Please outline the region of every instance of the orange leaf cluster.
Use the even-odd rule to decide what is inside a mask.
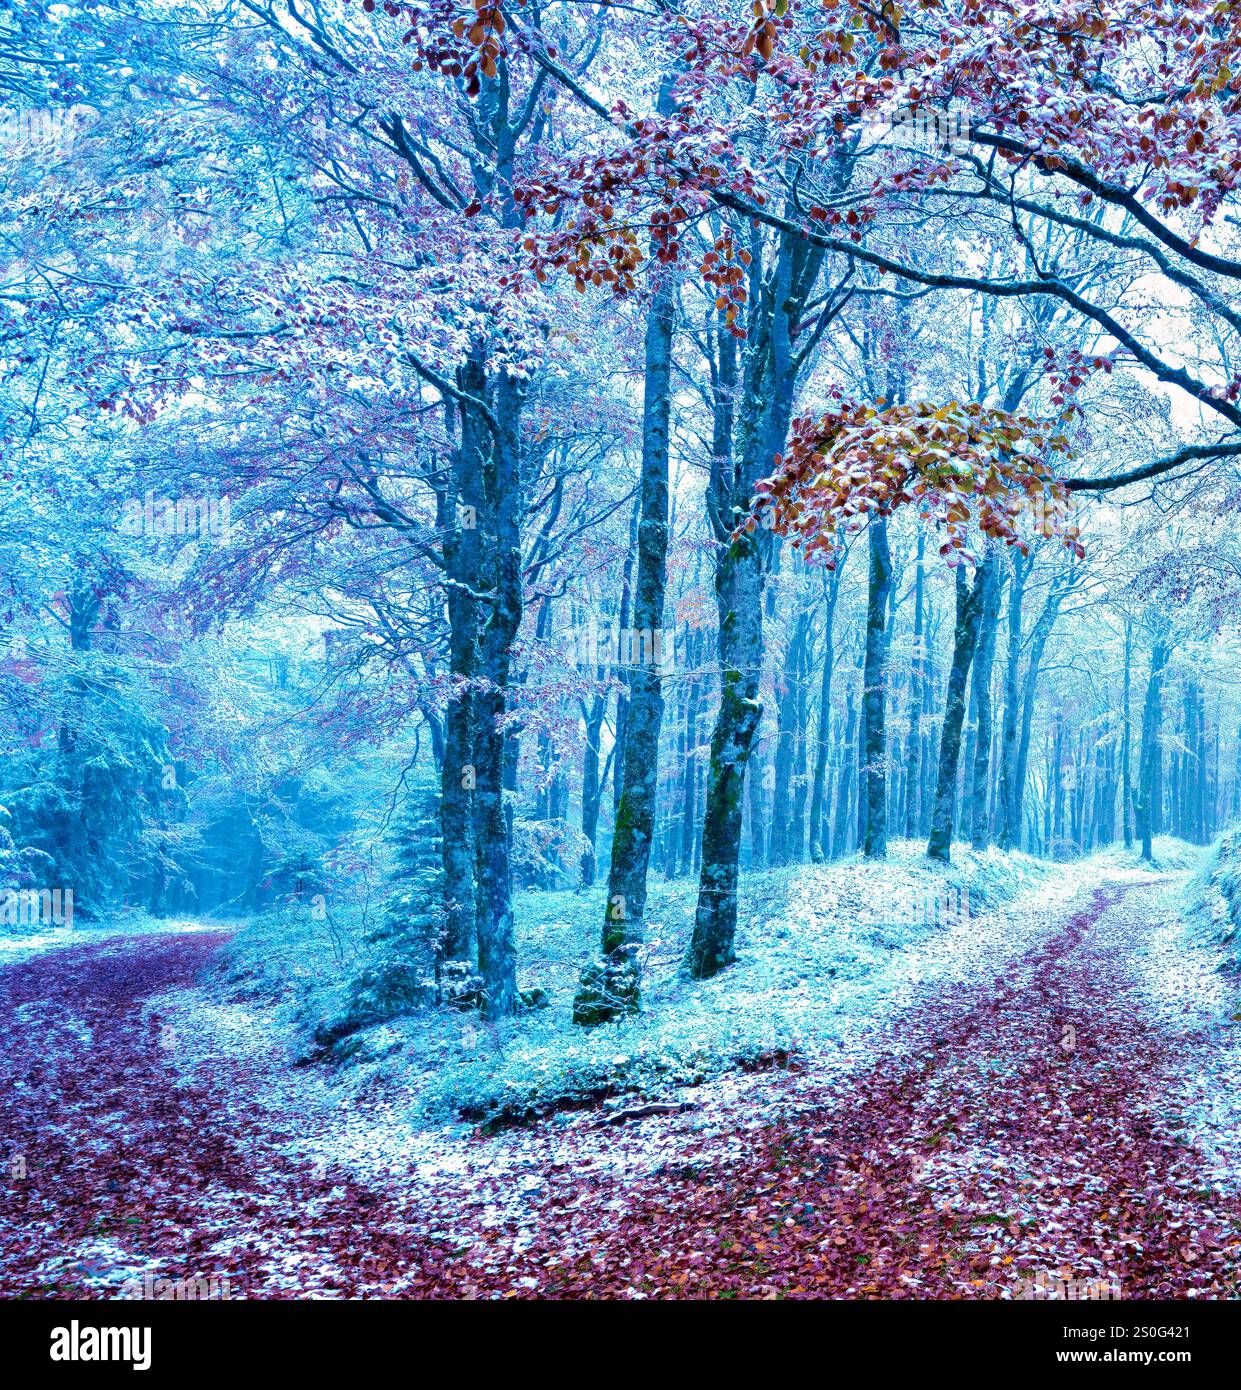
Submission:
[[[472,0],[474,18],[460,17],[452,23],[452,31],[458,39],[464,39],[474,51],[474,56],[468,60],[463,71],[468,96],[477,96],[481,88],[480,75],[489,79],[496,78],[506,24],[499,0]]]
[[[975,558],[969,549],[970,529],[1025,550],[1028,546],[1021,522],[1036,534],[1058,536],[1080,556],[1084,552],[1070,518],[1069,496],[1052,465],[1070,454],[1069,442],[1056,423],[977,404],[952,402],[938,406],[930,402],[885,405],[847,402],[817,418],[801,417],[793,423],[787,453],[776,458],[776,472],[757,485],[754,507],[738,528],[738,534],[766,527],[788,537],[807,555],[834,566],[840,530],[857,530],[871,514],[885,516],[911,504],[946,533],[940,551],[953,564]]]
[[[703,258],[700,269],[703,280],[717,290],[716,308],[724,314],[727,327],[734,336],[744,337],[744,333],[737,321],[739,312],[747,298],[745,271],[751,263],[751,255],[747,250],[737,248],[730,233],[725,230]]]
[[[757,52],[764,61],[770,60],[773,55],[777,34],[776,18],[783,18],[787,10],[787,0],[753,0],[752,11],[755,19],[742,45],[742,58],[747,57],[753,52]]]

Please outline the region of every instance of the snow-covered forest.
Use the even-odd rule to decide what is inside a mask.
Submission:
[[[1216,0],[612,0],[32,0],[0,10],[0,1015],[4,1020],[0,1289],[10,1298],[774,1297],[1073,1301],[1236,1298],[1241,1288],[1241,1037],[1234,940],[1241,894],[1241,12]]]

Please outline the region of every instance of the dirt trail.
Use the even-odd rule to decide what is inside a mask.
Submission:
[[[81,1295],[82,1281],[64,1270],[65,1253],[105,1241],[118,1263],[189,1274],[227,1267],[245,1270],[252,1298],[303,1292],[397,1295],[1011,1297],[1027,1280],[1113,1291],[1126,1298],[1236,1296],[1241,1252],[1241,1202],[1203,1187],[1203,1159],[1184,1138],[1183,1078],[1211,1037],[1171,1037],[1152,1016],[1133,960],[1159,919],[1151,889],[1109,886],[1005,972],[946,997],[929,995],[900,1020],[899,1048],[851,1077],[801,1091],[810,1113],[765,1125],[727,1143],[681,1119],[675,1160],[644,1178],[600,1162],[557,1162],[536,1173],[520,1220],[480,1196],[409,1173],[375,1187],[288,1157],[301,1117],[246,1103],[245,1069],[238,1069],[227,1107],[210,1088],[185,1083],[160,1047],[158,1018],[142,1019],[145,999],[191,981],[219,944],[218,936],[159,937],[48,954],[0,973],[0,1015],[7,1043],[0,1065],[0,1135],[28,1173],[4,1186],[0,1293]],[[626,1140],[606,1126],[590,1131],[591,1155]]]
[[[122,937],[86,947],[57,950],[0,971],[0,1027],[7,1041],[0,1062],[0,1135],[9,1177],[0,1192],[0,1297],[103,1297],[142,1275],[179,1279],[228,1274],[234,1293],[273,1297],[296,1291],[298,1278],[275,1278],[274,1249],[284,1270],[304,1270],[301,1288],[351,1293],[381,1273],[391,1278],[410,1260],[410,1245],[370,1236],[365,1215],[379,1199],[348,1181],[323,1176],[285,1154],[301,1118],[295,1113],[276,1115],[244,1100],[249,1079],[244,1067],[236,1067],[227,1106],[214,1091],[185,1082],[174,1064],[159,1015],[143,1008],[149,999],[194,983],[228,934]]]
[[[692,1296],[747,1295],[993,1297],[1018,1293],[1023,1279],[1087,1296],[1092,1283],[1129,1298],[1234,1296],[1241,1245],[1241,1203],[1202,1188],[1200,1156],[1181,1139],[1176,1082],[1189,1059],[1144,1017],[1145,1001],[1128,963],[1152,924],[1141,891],[1108,889],[1000,977],[949,999],[928,1000],[902,1020],[903,1057],[880,1057],[807,1123],[765,1130],[746,1165],[722,1185],[705,1155],[695,1156],[626,1203],[625,1219],[574,1268],[544,1271],[540,1287],[565,1294],[620,1286]],[[558,1231],[551,1225],[541,1248],[554,1251]]]

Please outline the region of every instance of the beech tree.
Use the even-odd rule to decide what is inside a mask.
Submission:
[[[1220,5],[941,0],[622,7],[198,0],[174,13],[137,1],[9,16],[0,74],[26,132],[4,163],[1,416],[12,491],[0,502],[6,802],[31,854],[56,856],[100,896],[268,909],[283,888],[350,861],[360,826],[374,827],[406,897],[389,942],[395,999],[477,1006],[491,1022],[519,1017],[539,990],[519,911],[524,888],[590,890],[598,932],[579,1021],[604,1022],[637,1007],[647,924],[666,878],[695,879],[694,922],[673,944],[690,978],[705,980],[732,962],[747,873],[920,842],[939,860],[958,842],[1063,856],[1130,839],[1208,839],[1238,805],[1238,709],[1224,679],[1241,410],[1237,352],[1238,24]],[[146,534],[146,496],[231,504],[234,538]],[[364,762],[365,803],[308,809],[317,762]],[[116,523],[137,502],[143,528],[129,536]],[[1159,613],[1189,614],[1159,639]]]

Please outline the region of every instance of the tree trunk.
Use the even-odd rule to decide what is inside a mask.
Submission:
[[[1133,797],[1131,762],[1131,745],[1132,741],[1131,710],[1132,620],[1126,616],[1125,627],[1123,688],[1121,761],[1122,781],[1122,820],[1124,845],[1126,849],[1132,848],[1134,836]]]
[[[588,850],[583,851],[581,869],[583,887],[592,887],[596,877],[596,846],[604,783],[606,774],[601,765],[601,734],[607,706],[607,693],[599,693],[594,696],[589,707],[583,706],[583,716],[585,728],[582,780],[582,809],[581,830],[589,845]]]
[[[487,577],[491,593],[490,613],[481,631],[481,675],[488,684],[478,699],[475,817],[476,853],[476,902],[479,969],[483,984],[483,1016],[490,1019],[506,1017],[518,1009],[510,853],[511,831],[504,796],[511,733],[507,733],[507,700],[512,648],[521,624],[523,596],[520,532],[521,484],[520,426],[525,397],[524,383],[502,372],[496,381],[494,443],[485,472],[485,552],[492,557]]]
[[[797,676],[796,718],[793,769],[793,813],[790,826],[790,857],[795,864],[805,861],[807,805],[810,785],[807,777],[810,660],[809,615],[799,648]]]
[[[1076,571],[1065,570],[1053,580],[1047,599],[1032,632],[1030,643],[1030,652],[1023,681],[1020,723],[1011,808],[1016,816],[1017,835],[1010,847],[1020,848],[1020,830],[1024,800],[1035,701],[1042,658],[1064,598],[1076,581]]]
[[[670,384],[676,306],[675,285],[668,273],[657,284],[648,312],[645,345],[643,434],[640,511],[632,623],[635,633],[632,647],[637,660],[629,669],[626,736],[602,934],[602,951],[627,970],[627,986],[618,997],[627,1012],[638,1006],[637,960],[632,948],[641,943],[658,786],[658,755],[663,713],[663,623],[668,535]],[[601,1011],[583,1011],[582,1018],[597,1018]]]
[[[1051,833],[1048,846],[1050,857],[1059,859],[1063,857],[1065,787],[1064,782],[1064,759],[1065,725],[1063,713],[1058,711],[1055,717],[1055,734],[1053,744],[1053,762],[1049,770],[1052,810]]]
[[[973,847],[979,850],[986,849],[990,839],[989,804],[988,799],[992,725],[991,686],[1003,576],[997,542],[990,541],[982,567],[984,586],[979,633],[973,671],[973,697],[977,721],[971,800],[970,830]]]
[[[708,978],[733,961],[743,789],[752,741],[763,711],[758,696],[762,654],[761,594],[764,570],[753,537],[739,542],[736,560],[729,550],[716,581],[720,607],[719,638],[722,666],[721,703],[713,733],[703,825],[699,895],[686,968],[693,978]]]
[[[485,422],[475,408],[465,403],[459,410],[459,436],[453,458],[453,490],[446,498],[442,521],[445,528],[444,561],[450,581],[447,593],[450,669],[456,689],[446,708],[444,720],[444,754],[441,766],[440,808],[443,876],[444,935],[436,958],[472,962],[476,948],[476,859],[474,791],[477,778],[475,755],[475,702],[470,683],[477,673],[479,616],[477,602],[472,596],[481,586],[480,518],[485,514],[484,461],[489,442]],[[487,389],[481,352],[474,352],[458,371],[458,384],[465,395],[481,402]]]
[[[1141,856],[1144,861],[1153,862],[1152,840],[1157,828],[1155,803],[1159,790],[1160,739],[1162,711],[1162,678],[1171,651],[1165,636],[1156,638],[1152,648],[1150,672],[1144,704],[1141,735],[1138,794],[1135,809],[1138,835],[1142,844]]]
[[[865,809],[865,832],[861,842],[865,858],[884,858],[887,852],[886,783],[886,653],[885,626],[892,579],[892,566],[886,520],[873,515],[869,525],[869,572],[864,681],[864,779],[859,788],[859,795]]]
[[[850,688],[846,696],[846,719],[840,776],[838,780],[834,830],[832,840],[832,858],[839,858],[847,852],[854,776],[856,769],[855,741],[857,734],[857,712],[853,692]]]
[[[743,394],[743,436],[736,476],[729,476],[719,455],[713,458],[708,503],[718,550],[716,586],[722,695],[713,737],[703,831],[699,895],[686,968],[693,978],[709,977],[734,960],[742,791],[754,735],[762,715],[759,692],[763,653],[762,595],[771,546],[761,530],[731,540],[736,510],[748,508],[758,479],[770,471],[776,454],[785,448],[799,364],[792,342],[822,264],[823,252],[786,233],[777,242],[774,264],[764,272],[762,255],[752,257],[749,330]]]
[[[627,737],[628,695],[627,673],[623,669],[619,673],[620,683],[617,704],[616,735],[614,742],[613,765],[613,803],[614,815],[619,806],[623,784],[622,773]],[[639,524],[642,501],[640,494],[635,500],[631,521],[630,538],[622,573],[622,587],[618,623],[619,633],[624,634],[631,630],[630,616],[633,599],[632,583],[634,559],[638,548]]]
[[[698,743],[698,724],[703,698],[702,681],[698,673],[705,645],[704,634],[696,633],[690,643],[691,662],[690,687],[687,705],[685,747],[681,788],[682,799],[679,848],[679,872],[685,876],[692,872],[697,823]]]
[[[1032,562],[1015,550],[1011,554],[1012,571],[1009,586],[1006,663],[1004,677],[1004,704],[997,840],[1000,849],[1012,849],[1020,845],[1022,799],[1017,792],[1018,746],[1021,703],[1019,689],[1023,604],[1026,583]]]
[[[987,560],[975,574],[973,585],[967,584],[963,565],[956,568],[956,610],[953,652],[946,693],[936,790],[927,850],[928,857],[946,863],[950,860],[961,736],[969,674],[976,647],[985,583],[985,569]]]
[[[811,803],[809,832],[812,860],[820,863],[830,852],[830,834],[828,788],[828,764],[831,747],[831,695],[835,660],[834,621],[842,564],[835,569],[825,573],[826,603],[823,660],[820,689],[817,740]]]
[[[910,720],[906,752],[906,782],[904,800],[904,834],[906,839],[915,839],[918,833],[922,798],[921,721],[923,698],[923,684],[926,678],[924,619],[925,576],[924,572],[925,532],[920,528],[918,533],[915,576],[913,644],[911,657],[909,702]]]
[[[799,729],[799,713],[803,713],[801,696],[804,690],[802,669],[804,648],[808,637],[809,611],[801,602],[783,662],[783,686],[777,708],[777,742],[774,769],[774,786],[771,833],[768,860],[773,867],[785,865],[795,858],[792,841],[795,812],[793,785]]]

